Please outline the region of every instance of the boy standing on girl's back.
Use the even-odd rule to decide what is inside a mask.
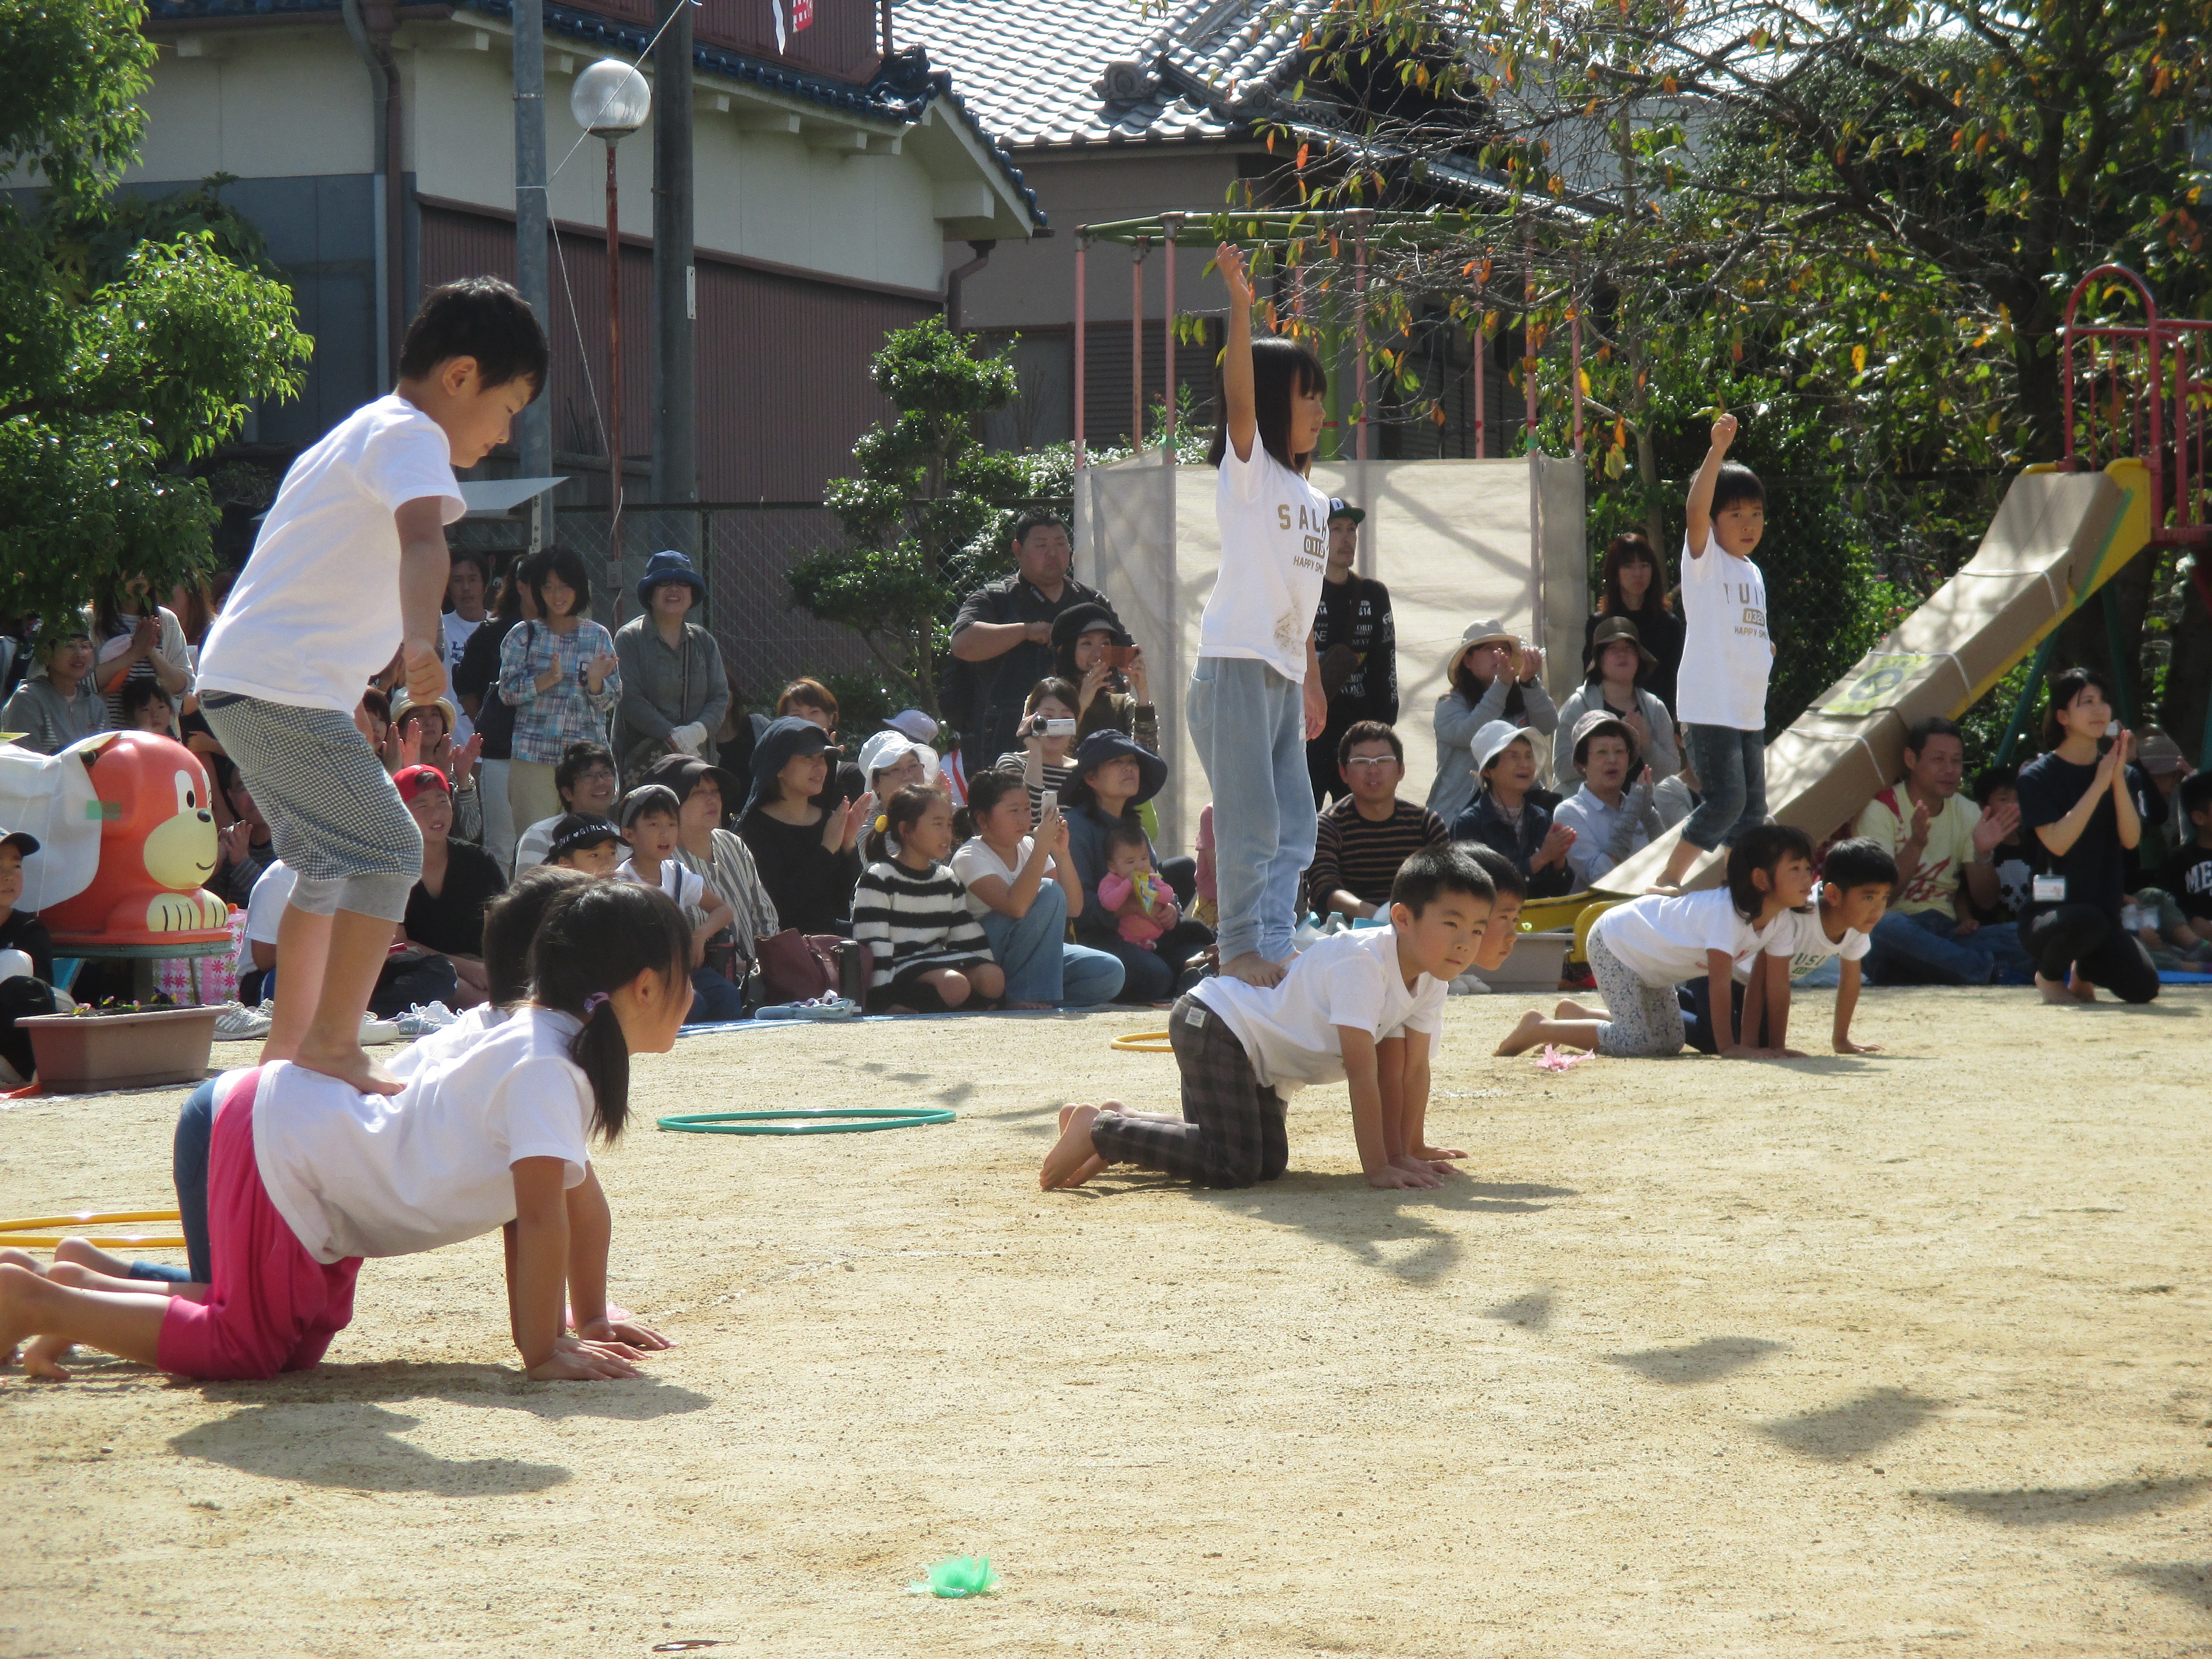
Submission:
[[[1431,1161],[1464,1155],[1425,1144],[1431,1055],[1450,981],[1472,965],[1492,910],[1492,883],[1464,852],[1450,847],[1425,849],[1405,861],[1393,891],[1389,927],[1333,934],[1298,954],[1280,985],[1263,988],[1221,975],[1206,980],[1174,1006],[1170,1037],[1182,1077],[1182,1116],[1128,1114],[1115,1102],[1065,1109],[1060,1139],[1045,1158],[1039,1181],[1047,1190],[1081,1184],[1112,1163],[1129,1163],[1217,1188],[1241,1188],[1280,1176],[1288,1161],[1284,1096],[1307,1085],[1346,1080],[1359,1158],[1369,1186],[1386,1189],[1437,1187],[1443,1165]]]
[[[1724,459],[1739,428],[1735,416],[1723,414],[1712,425],[1711,447],[1689,494],[1682,586],[1686,636],[1678,681],[1678,714],[1687,728],[1690,762],[1702,788],[1702,802],[1688,820],[1656,885],[1674,889],[1700,854],[1735,843],[1742,832],[1767,817],[1763,741],[1766,696],[1774,651],[1768,634],[1764,575],[1750,557],[1764,535],[1764,488],[1751,470]]]
[[[367,684],[401,649],[410,701],[427,703],[446,690],[440,615],[450,571],[443,527],[465,511],[454,474],[507,440],[514,416],[538,396],[547,375],[548,344],[535,316],[511,286],[488,276],[449,284],[428,295],[402,345],[398,389],[356,412],[294,463],[264,524],[252,556],[204,642],[198,683],[206,718],[269,819],[277,854],[298,876],[279,930],[276,1008],[263,1060],[291,1060],[368,1092],[396,1092],[400,1086],[361,1048],[359,1024],[421,868],[422,837],[380,761],[350,718]]]

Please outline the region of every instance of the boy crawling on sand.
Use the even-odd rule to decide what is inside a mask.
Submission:
[[[1311,1084],[1346,1081],[1356,1143],[1369,1185],[1380,1189],[1433,1188],[1458,1152],[1430,1147],[1423,1140],[1431,1054],[1450,981],[1473,964],[1494,901],[1492,880],[1461,849],[1444,846],[1419,851],[1404,863],[1392,887],[1389,927],[1358,930],[1326,938],[1298,955],[1279,985],[1264,988],[1224,976],[1206,979],[1174,1005],[1170,1041],[1181,1073],[1183,1117],[1127,1113],[1117,1101],[1064,1109],[1060,1139],[1045,1159],[1039,1179],[1046,1190],[1079,1185],[1114,1163],[1128,1163],[1217,1188],[1241,1188],[1279,1176],[1288,1163],[1285,1095]]]

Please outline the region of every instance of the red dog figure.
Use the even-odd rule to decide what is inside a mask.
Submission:
[[[86,740],[65,752],[88,767],[102,818],[99,871],[86,890],[44,911],[43,919],[54,936],[155,943],[182,934],[221,935],[228,927],[228,906],[200,885],[216,869],[218,849],[206,773],[198,757],[171,738],[142,732],[112,732]]]

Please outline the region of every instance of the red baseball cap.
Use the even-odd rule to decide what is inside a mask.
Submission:
[[[393,781],[404,801],[411,801],[424,790],[434,787],[450,794],[453,787],[446,775],[437,768],[428,764],[417,764],[401,769],[395,775]]]

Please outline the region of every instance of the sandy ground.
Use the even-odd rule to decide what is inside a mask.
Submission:
[[[639,1065],[646,1127],[601,1164],[617,1215],[616,1294],[682,1343],[629,1384],[530,1384],[511,1367],[495,1239],[366,1268],[356,1320],[319,1372],[270,1384],[193,1386],[96,1360],[70,1385],[0,1384],[0,1472],[12,1537],[0,1567],[0,1650],[13,1655],[623,1655],[687,1637],[774,1655],[2212,1654],[2212,1374],[2204,1346],[2209,997],[2183,989],[2150,1010],[2049,1011],[2011,993],[1870,994],[1859,1033],[1890,1053],[1793,1065],[1593,1061],[1559,1076],[1487,1054],[1519,1002],[1455,1001],[1431,1124],[1468,1169],[1437,1194],[1370,1193],[1359,1179],[1340,1091],[1312,1091],[1292,1109],[1291,1175],[1255,1192],[1205,1194],[1135,1176],[1048,1196],[1032,1180],[1060,1101],[1112,1093],[1170,1107],[1174,1062],[1106,1048],[1158,1015],[906,1023],[707,1037]],[[172,1092],[16,1103],[0,1114],[0,1212],[137,1207],[166,1198]],[[888,1101],[956,1106],[946,1128],[777,1141],[656,1133],[651,1112]],[[1005,1577],[988,1601],[939,1601],[903,1591],[930,1560],[988,1552]],[[1801,1035],[1826,1032],[1825,998],[1800,997]]]

